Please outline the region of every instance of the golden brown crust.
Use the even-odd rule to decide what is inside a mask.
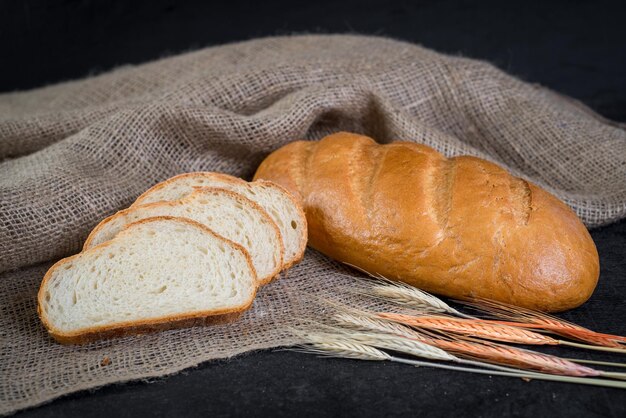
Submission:
[[[217,178],[225,182],[239,184],[248,184],[245,180],[224,173],[208,172],[192,172],[188,173],[183,173],[156,184],[140,195],[130,207],[141,205],[143,205],[142,201],[146,199],[150,195],[168,185],[181,179],[190,177],[192,178],[200,176]]]
[[[73,333],[66,333],[54,327],[48,320],[42,308],[47,283],[54,271],[63,265],[84,254],[80,253],[60,260],[49,269],[42,280],[37,299],[38,303],[37,310],[38,316],[50,335],[58,342],[64,344],[82,344],[106,338],[112,338],[130,335],[137,335],[155,331],[186,327],[203,324],[207,325],[225,323],[234,321],[246,310],[251,306],[256,295],[256,289],[244,306],[236,309],[225,309],[208,312],[197,312],[190,314],[170,315],[148,320],[139,321],[121,322],[111,326],[102,326],[89,328]],[[192,220],[185,218],[162,216],[140,220],[125,227],[123,231],[127,230],[141,224],[164,220],[171,220],[190,224],[201,229],[227,244],[244,255],[252,273],[256,275],[250,256],[242,246],[227,239],[217,234],[204,225]],[[112,239],[87,250],[91,252],[101,250],[112,244]]]
[[[348,133],[336,133],[317,142],[294,141],[269,155],[258,168],[255,178],[274,181],[301,197],[309,226],[309,242],[311,246],[332,257],[386,277],[406,282],[431,292],[457,298],[484,297],[543,311],[561,311],[575,307],[588,300],[596,285],[600,269],[597,251],[587,230],[571,209],[552,195],[533,184],[512,176],[497,165],[474,157],[459,157],[448,159],[427,146],[405,142],[380,145],[370,138]]]
[[[252,207],[258,211],[275,232],[280,252],[275,269],[265,276],[258,276],[258,280],[260,285],[268,284],[276,278],[283,267],[284,248],[280,231],[278,227],[270,216],[261,206],[244,196],[226,189],[211,187],[198,187],[195,191],[179,200],[173,201],[162,201],[131,207],[120,211],[103,220],[94,228],[85,241],[83,250],[90,249],[93,241],[97,235],[107,224],[116,220],[120,217],[122,217],[135,210],[140,206],[143,208],[150,207],[173,207],[185,204],[186,201],[199,194],[207,194],[218,193],[227,195],[245,205]]]
[[[242,310],[220,314],[212,314],[204,317],[200,315],[188,318],[176,317],[164,317],[158,322],[147,322],[135,325],[118,325],[106,329],[89,331],[77,335],[60,334],[53,330],[49,330],[49,334],[58,342],[65,345],[79,345],[105,339],[119,338],[127,336],[134,336],[169,330],[199,326],[208,326],[225,324],[235,322],[252,303]]]
[[[268,181],[255,181],[249,183],[240,178],[222,173],[212,172],[191,172],[177,175],[155,185],[140,195],[130,207],[132,208],[143,204],[142,202],[150,195],[173,183],[182,179],[204,177],[211,179],[218,179],[226,183],[241,185],[249,185],[255,183],[262,183],[281,191],[296,207],[302,219],[306,221],[306,217],[298,196],[294,196],[288,189],[274,182]],[[293,261],[286,261],[283,253],[283,265],[282,269],[285,270],[300,262],[304,256],[307,243],[307,227],[306,222],[303,222],[304,229],[303,234],[303,238],[301,241],[298,255]]]

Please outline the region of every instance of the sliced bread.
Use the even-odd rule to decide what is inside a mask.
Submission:
[[[91,232],[84,245],[84,249],[88,249],[112,238],[127,225],[142,219],[159,216],[185,217],[201,223],[218,234],[244,247],[250,255],[260,284],[266,284],[276,277],[282,267],[283,246],[279,230],[273,221],[260,206],[243,196],[228,190],[215,188],[201,188],[181,199],[168,202],[159,202],[133,207],[123,210],[104,220]]]
[[[43,279],[38,296],[38,313],[43,323],[53,337],[61,343],[84,343],[97,339],[193,325],[197,323],[217,323],[232,320],[252,304],[256,291],[256,276],[248,253],[240,246],[216,234],[203,225],[187,219],[162,217],[146,219],[128,226],[113,239],[74,256],[61,260],[51,267]]]
[[[263,207],[272,218],[279,228],[282,236],[285,253],[283,259],[283,270],[300,261],[303,257],[307,241],[307,225],[305,215],[299,202],[287,191],[280,186],[268,181],[247,182],[241,179],[221,173],[203,172],[196,172],[178,175],[156,185],[149,189],[140,196],[131,207],[161,201],[168,201],[177,200],[191,193],[198,187],[217,187],[227,189],[243,195]]]

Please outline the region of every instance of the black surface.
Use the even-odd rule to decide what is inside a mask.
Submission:
[[[107,0],[82,1],[0,0],[0,50],[5,61],[0,69],[0,91],[31,88],[58,81],[81,77],[128,63],[138,63],[183,51],[221,43],[292,32],[349,32],[384,35],[416,42],[443,52],[457,53],[491,61],[502,68],[525,79],[543,84],[582,100],[606,116],[617,119],[623,118],[626,106],[626,31],[624,2],[588,1],[547,1],[539,2],[420,0],[396,1],[349,0],[340,1],[324,0],[301,2],[290,0],[241,1]]]
[[[626,12],[619,2],[552,2],[532,3],[440,1],[373,2],[369,1],[318,1],[299,4],[293,1],[207,2],[143,1],[15,1],[0,1],[0,49],[3,59],[0,69],[0,92],[25,89],[100,72],[125,63],[136,63],[200,47],[261,36],[299,32],[351,32],[384,35],[416,42],[438,50],[488,60],[511,73],[576,97],[609,118],[626,122]],[[139,382],[110,386],[96,391],[77,393],[18,415],[33,417],[80,416],[91,417],[125,416],[218,415],[390,416],[405,415],[450,416],[626,416],[626,391],[478,376],[388,364],[324,359],[289,352],[259,352],[231,360],[211,362],[181,374],[149,383]],[[584,306],[563,316],[584,325],[607,332],[626,332],[626,221],[596,230],[592,233],[600,254],[602,268],[600,285],[593,298]],[[587,352],[559,350],[564,355],[591,357]],[[592,355],[624,362],[624,357]]]

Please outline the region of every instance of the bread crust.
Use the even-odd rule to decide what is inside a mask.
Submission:
[[[244,185],[248,183],[243,179],[222,173],[210,172],[191,172],[187,173],[182,173],[154,185],[143,193],[129,206],[132,207],[144,204],[143,201],[152,194],[172,183],[185,178],[196,177],[208,177],[217,178],[225,182]]]
[[[286,270],[301,262],[304,256],[307,244],[308,230],[308,223],[306,220],[306,216],[300,201],[294,197],[295,196],[286,189],[278,184],[267,180],[260,179],[252,182],[253,183],[258,183],[281,191],[291,202],[296,209],[300,217],[303,231],[298,250],[297,256],[292,261],[283,263],[283,270]]]
[[[124,336],[144,334],[159,331],[201,325],[212,325],[233,322],[245,311],[251,306],[256,295],[257,287],[243,306],[236,309],[224,309],[212,311],[205,311],[188,314],[169,315],[142,321],[127,321],[108,326],[89,327],[78,332],[69,333],[64,332],[53,326],[48,320],[46,314],[42,308],[48,281],[55,270],[83,254],[79,253],[62,259],[55,263],[45,274],[40,286],[37,299],[38,303],[37,308],[38,316],[50,335],[58,342],[62,344],[83,344],[103,339],[116,338]],[[190,224],[205,231],[243,254],[253,274],[256,275],[250,255],[242,246],[217,234],[204,225],[190,219],[176,217],[162,216],[144,219],[127,225],[120,234],[137,225],[165,220],[171,220]],[[115,238],[91,248],[89,251],[100,251],[109,246]]]
[[[421,144],[402,142],[380,145],[368,137],[343,132],[331,135],[319,141],[297,141],[280,148],[265,159],[256,172],[255,179],[266,179],[280,184],[301,197],[309,226],[309,244],[329,256],[376,274],[408,283],[431,292],[455,298],[483,297],[533,309],[553,312],[571,309],[585,302],[593,292],[599,276],[599,262],[596,248],[586,228],[569,207],[536,185],[511,175],[497,165],[478,158],[465,156],[448,159],[433,149]]]
[[[274,182],[266,180],[256,180],[250,183],[240,178],[223,173],[209,172],[191,172],[177,175],[155,185],[140,195],[130,207],[135,207],[143,204],[142,202],[150,195],[166,187],[170,184],[186,178],[192,178],[203,177],[213,179],[218,179],[226,183],[236,184],[246,186],[256,183],[260,183],[278,190],[282,193],[293,203],[301,217],[304,230],[297,257],[290,261],[286,261],[283,256],[283,270],[288,269],[302,260],[306,249],[308,232],[308,228],[306,220],[306,216],[300,199],[293,195],[292,191]]]
[[[284,248],[280,231],[273,219],[269,215],[261,206],[244,196],[226,189],[211,187],[199,187],[192,193],[179,200],[173,201],[163,201],[135,206],[122,210],[111,216],[103,220],[94,228],[85,241],[83,251],[91,248],[93,240],[97,235],[108,223],[113,222],[119,218],[124,216],[140,207],[144,208],[149,207],[173,207],[185,204],[186,200],[201,194],[209,195],[213,193],[218,193],[227,195],[241,203],[257,210],[271,227],[277,238],[279,249],[279,258],[274,269],[268,274],[264,276],[258,276],[259,285],[264,285],[269,283],[277,277],[283,265],[284,253]]]

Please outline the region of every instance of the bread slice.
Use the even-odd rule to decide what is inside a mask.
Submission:
[[[88,249],[112,238],[128,224],[147,218],[161,216],[185,217],[201,223],[218,234],[244,247],[250,255],[260,284],[269,283],[280,271],[282,264],[283,248],[279,230],[273,221],[260,206],[240,195],[224,189],[204,188],[195,191],[182,199],[169,202],[160,202],[129,208],[103,220],[91,233],[84,244],[84,249]]]
[[[263,207],[277,225],[281,233],[285,251],[283,259],[283,269],[289,268],[300,261],[303,257],[307,242],[307,222],[300,203],[288,191],[272,182],[264,181],[247,182],[241,179],[221,173],[203,172],[196,172],[178,175],[156,185],[149,189],[140,196],[131,207],[161,201],[168,201],[177,200],[191,193],[196,187],[217,187],[227,189],[243,195]]]
[[[74,256],[62,259],[50,268],[43,279],[38,295],[38,312],[41,320],[52,336],[61,343],[85,343],[97,339],[193,325],[199,323],[214,323],[232,320],[252,304],[256,291],[256,275],[249,256],[242,247],[216,234],[205,226],[187,219],[160,217],[146,219],[128,226],[113,239]]]

